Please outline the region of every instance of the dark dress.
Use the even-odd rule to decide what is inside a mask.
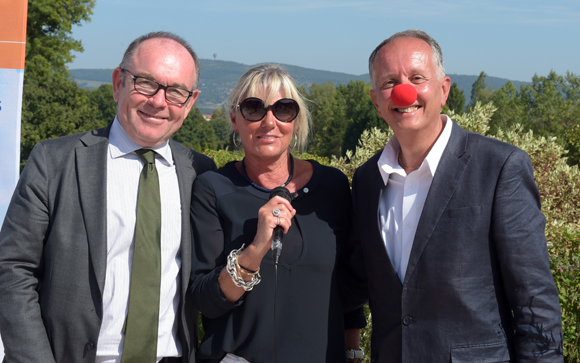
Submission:
[[[261,264],[262,281],[252,291],[248,291],[235,303],[227,302],[218,285],[218,277],[231,250],[240,248],[244,242],[247,247],[256,235],[258,210],[269,200],[269,194],[253,188],[237,170],[233,161],[215,172],[206,173],[197,178],[193,189],[192,212],[194,243],[192,278],[192,292],[194,304],[202,312],[205,334],[196,355],[196,362],[220,362],[227,352],[240,356],[253,363],[274,363],[274,338],[277,342],[277,363],[312,362],[345,362],[345,352],[343,312],[337,281],[337,272],[340,249],[348,237],[350,222],[351,194],[346,176],[338,170],[310,160],[314,169],[312,177],[308,184],[294,194],[292,205],[296,210],[291,229],[284,238],[284,245],[277,274],[278,288],[275,298],[275,271],[271,254],[267,252]],[[360,314],[346,314],[348,327],[361,327]]]

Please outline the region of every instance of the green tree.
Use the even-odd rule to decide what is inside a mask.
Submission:
[[[231,126],[231,122],[222,117],[214,119],[213,117],[210,123],[213,128],[216,139],[217,144],[216,145],[217,149],[224,149],[229,148],[227,149],[233,150],[233,146],[231,136],[232,127]]]
[[[24,165],[34,144],[45,139],[61,136],[94,128],[102,124],[94,120],[95,108],[89,102],[88,91],[80,89],[69,77],[69,72],[65,65],[73,60],[72,51],[83,51],[81,42],[71,38],[72,27],[80,25],[84,21],[89,21],[94,5],[94,0],[28,0],[26,57],[23,90],[21,154],[21,165]]]
[[[566,130],[578,123],[577,114],[576,110],[580,101],[580,78],[576,75],[569,72],[564,76],[557,75],[553,70],[546,77],[534,75],[531,85],[525,85],[520,88],[520,96],[528,112],[526,126],[542,136],[552,135],[564,140]]]
[[[302,91],[306,98],[310,101],[310,109],[312,116],[313,123],[312,128],[312,137],[308,147],[308,152],[314,154],[324,156],[328,156],[332,155],[338,151],[340,154],[340,149],[342,138],[336,137],[337,132],[336,128],[344,119],[343,111],[340,107],[340,102],[337,103],[337,91],[332,81],[327,83],[317,84],[312,84],[306,93]]]
[[[103,84],[95,89],[89,92],[89,96],[90,104],[95,107],[98,113],[94,118],[99,122],[106,124],[113,121],[116,115],[117,109],[117,104],[113,97],[113,93],[112,84]]]
[[[493,87],[486,85],[486,77],[487,77],[486,73],[482,71],[472,86],[471,97],[469,105],[469,109],[473,109],[478,101],[483,104],[490,103],[493,92]]]
[[[516,88],[511,82],[508,82],[492,95],[492,102],[497,107],[497,111],[492,115],[490,123],[490,134],[496,135],[499,129],[505,129],[519,123],[520,124],[527,124],[527,110],[524,103],[520,97]]]
[[[361,80],[349,82],[348,86],[344,87],[341,91],[346,104],[346,109],[347,127],[343,136],[341,157],[346,155],[347,150],[354,151],[363,132],[374,127],[385,132],[388,128],[388,124],[379,115],[375,108],[370,95],[371,85]]]
[[[217,139],[217,150],[225,149],[234,150],[234,146],[232,140],[232,135],[233,129],[230,122],[229,113],[226,109],[226,105],[221,105],[221,107],[213,111],[211,118],[211,125],[214,129],[214,133]]]
[[[87,90],[79,89],[75,83],[63,77],[50,77],[39,82],[36,77],[25,77],[22,113],[21,152],[21,167],[25,164],[34,145],[43,140],[101,127],[107,122],[99,122],[94,118],[98,111],[90,104]]]
[[[380,118],[375,109],[369,94],[371,88],[370,84],[360,80],[350,82],[346,85],[340,85],[336,88],[332,82],[320,84],[312,84],[305,95],[311,102],[311,110],[313,118],[313,136],[308,149],[309,153],[327,157],[344,155],[348,149],[353,150],[356,146],[359,137],[365,129],[373,127],[385,129],[389,126]]]
[[[215,109],[211,116],[212,120],[215,119],[220,118],[224,118],[226,117],[225,106],[222,105],[222,107]]]
[[[65,65],[73,60],[73,51],[81,52],[84,50],[81,42],[72,38],[72,27],[89,21],[96,0],[28,0],[28,7],[25,75],[32,73],[44,77],[57,73],[67,76],[70,75]]]
[[[215,150],[217,146],[217,139],[212,126],[210,122],[205,120],[196,105],[194,106],[184,121],[180,129],[174,134],[172,138],[189,148],[200,152],[207,149]]]
[[[506,129],[519,123],[526,130],[533,130],[536,134],[547,137],[556,137],[562,145],[566,146],[569,165],[579,164],[580,153],[577,145],[574,140],[576,131],[580,124],[580,77],[569,72],[564,76],[559,75],[552,71],[546,76],[533,76],[531,85],[522,85],[518,92],[510,81],[492,95],[492,102],[497,106],[497,110],[494,114],[490,123],[490,134],[495,135],[501,129]]]
[[[463,90],[459,89],[456,82],[454,82],[451,87],[446,104],[443,108],[441,112],[447,114],[451,110],[458,114],[462,114],[464,109],[465,103],[465,98]]]

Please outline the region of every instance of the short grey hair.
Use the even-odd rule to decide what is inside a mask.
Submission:
[[[436,69],[438,79],[441,80],[445,76],[445,72],[442,51],[438,43],[424,31],[412,29],[396,33],[387,39],[386,39],[379,44],[371,54],[369,58],[369,69],[371,84],[373,83],[374,73],[373,65],[376,57],[381,48],[390,43],[400,38],[407,37],[419,39],[424,41],[431,47],[433,56],[432,57],[433,64]]]
[[[293,122],[295,123],[294,130],[297,140],[297,149],[302,151],[306,147],[311,121],[311,115],[307,107],[306,100],[298,90],[293,79],[285,69],[279,65],[275,64],[262,64],[251,68],[241,77],[230,95],[228,102],[228,108],[230,113],[235,114],[239,105],[245,98],[258,96],[256,95],[261,92],[266,93],[265,105],[271,104],[273,99],[280,90],[284,93],[284,97],[294,99],[298,103],[300,110],[298,115]]]
[[[137,50],[142,43],[148,40],[158,38],[170,39],[178,43],[184,47],[192,57],[195,65],[195,79],[192,91],[198,88],[200,71],[198,59],[196,54],[188,42],[180,36],[170,32],[160,31],[156,32],[151,32],[141,36],[131,42],[124,54],[121,62],[119,66],[122,69],[126,69],[130,65]]]

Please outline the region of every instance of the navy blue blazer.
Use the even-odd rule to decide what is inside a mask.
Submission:
[[[357,170],[353,179],[353,246],[358,249],[352,253],[365,267],[366,275],[359,276],[366,281],[369,289],[358,293],[369,298],[373,325],[371,362],[533,362],[563,362],[561,316],[558,295],[550,269],[545,234],[545,219],[540,209],[540,196],[533,178],[533,169],[529,158],[525,152],[511,145],[464,130],[454,123],[450,139],[444,151],[432,182],[418,226],[403,285],[392,265],[381,236],[378,215],[380,198],[385,186],[377,168],[380,151]]]

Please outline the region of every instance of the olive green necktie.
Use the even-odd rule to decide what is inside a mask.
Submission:
[[[140,177],[138,194],[134,249],[130,288],[128,312],[124,330],[125,338],[121,363],[156,363],[158,329],[161,270],[160,238],[161,234],[161,210],[158,174],[155,165],[155,152],[148,149],[140,149],[135,152],[145,163]]]

